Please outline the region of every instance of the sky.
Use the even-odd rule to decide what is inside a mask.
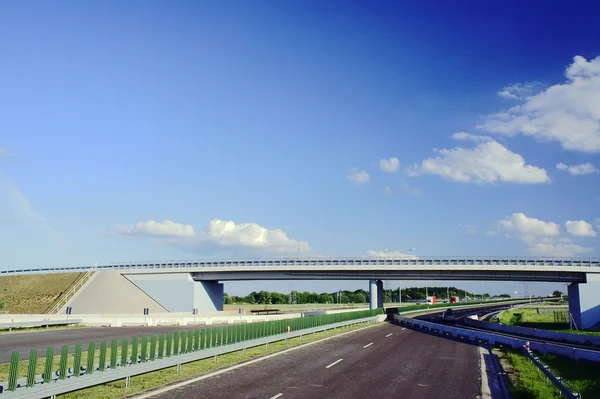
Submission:
[[[3,2],[0,11],[0,270],[113,263],[111,262],[244,257],[317,256],[600,256],[600,28],[595,17],[600,5],[590,1],[425,1],[421,2],[291,1],[178,1]],[[368,288],[367,282],[254,282],[226,283],[225,291],[240,295],[255,290],[325,290]],[[483,289],[491,293],[522,291],[524,284],[484,282]],[[564,284],[531,284],[533,294],[543,294]],[[480,283],[451,283],[474,290]]]

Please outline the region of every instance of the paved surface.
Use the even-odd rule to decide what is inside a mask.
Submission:
[[[452,309],[456,317],[456,324],[461,324],[466,317],[470,315],[477,315],[478,317],[486,315],[495,311],[505,309],[509,309],[512,305],[503,304],[499,305],[491,305],[482,307],[461,309]],[[434,322],[438,323],[443,322],[442,313],[448,308],[440,308],[439,312],[427,314],[428,315],[415,316],[415,318],[427,321]]]
[[[414,398],[439,398],[452,399],[475,398],[481,394],[479,357],[477,346],[410,330],[391,323],[382,323],[382,325],[338,337],[199,381],[162,393],[157,393],[153,398],[168,399],[196,397],[209,398],[264,398],[268,399],[279,398],[367,398],[371,397]]]
[[[8,333],[0,335],[0,363],[10,363],[11,353],[15,351],[19,351],[21,360],[29,359],[30,349],[38,349],[40,357],[45,356],[46,350],[50,347],[55,347],[55,353],[60,353],[60,348],[64,345],[70,345],[70,352],[74,352],[74,348],[76,344],[83,344],[86,351],[88,343],[94,341],[98,346],[101,341],[106,340],[129,338],[130,342],[133,336],[148,336],[171,332],[193,330],[214,327],[203,325],[190,325],[186,326],[132,327],[115,327],[81,328],[57,330],[51,329],[44,331],[37,331]],[[214,325],[215,328],[221,325]]]

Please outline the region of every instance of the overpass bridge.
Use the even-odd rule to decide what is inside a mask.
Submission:
[[[149,308],[151,312],[204,311],[223,310],[223,281],[268,280],[369,280],[371,308],[383,305],[383,280],[470,280],[556,282],[569,283],[569,305],[575,321],[580,328],[590,327],[600,322],[600,258],[492,257],[463,257],[406,257],[402,258],[332,257],[306,258],[236,259],[136,262],[124,262],[105,265],[2,271],[0,275],[78,271],[95,272],[93,276],[59,311],[69,306],[77,313],[137,313],[143,308]]]

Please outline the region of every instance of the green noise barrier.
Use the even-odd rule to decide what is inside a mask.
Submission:
[[[131,365],[150,360],[160,359],[186,353],[262,338],[268,336],[283,335],[282,340],[289,330],[295,331],[374,316],[382,313],[382,309],[322,315],[308,316],[291,319],[267,321],[221,326],[163,334],[156,336],[142,336],[141,341],[141,348],[138,336],[133,337],[131,343]],[[107,367],[111,369],[129,366],[129,339],[123,338],[120,347],[121,352],[120,363],[117,363],[119,347],[119,340],[112,340],[110,347],[110,359],[107,364],[108,341],[101,341],[100,346],[98,372],[104,372]],[[19,371],[19,352],[12,352],[9,370],[8,391],[16,391]],[[39,355],[37,350],[31,350],[27,370],[27,387],[33,387],[36,382],[36,373]],[[61,348],[58,375],[58,380],[66,380],[68,373],[67,367],[70,348],[66,345]],[[54,358],[54,348],[47,348],[43,378],[44,384],[52,381]],[[73,371],[72,376],[77,377],[81,375],[82,367],[82,345],[77,343],[73,357]],[[96,348],[96,342],[89,342],[87,354],[86,374],[93,374],[95,370],[94,364]]]

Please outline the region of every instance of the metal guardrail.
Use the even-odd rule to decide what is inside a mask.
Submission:
[[[555,376],[552,372],[549,366],[544,364],[542,361],[525,346],[523,346],[522,349],[523,353],[529,358],[531,362],[535,364],[544,374],[559,390],[564,396],[570,399],[580,399],[581,395],[577,393],[573,387],[565,381],[559,376]]]
[[[122,379],[126,379],[126,386],[130,385],[130,377],[176,366],[179,372],[182,364],[215,357],[221,355],[284,340],[342,327],[375,321],[381,316],[371,316],[364,318],[351,320],[285,333],[208,349],[201,350],[155,360],[112,369],[108,368],[102,372],[85,373],[77,377],[69,377],[61,381],[54,376],[50,383],[36,384],[31,387],[22,386],[15,391],[10,391],[0,394],[0,399],[10,399],[14,398],[29,399],[54,398],[58,395]],[[35,380],[40,381],[39,375]]]
[[[398,315],[394,315],[394,319],[405,325],[426,329],[431,332],[481,343],[486,343],[492,346],[499,344],[511,347],[515,349],[522,348],[526,353],[530,359],[555,385],[563,394],[569,398],[582,398],[579,394],[574,392],[573,388],[559,377],[554,376],[547,365],[542,364],[538,357],[532,354],[529,350],[534,349],[544,353],[547,352],[554,353],[576,359],[583,359],[597,361],[600,359],[600,352],[596,351],[582,350],[575,349],[569,353],[552,348],[557,346],[550,343],[531,342],[524,339],[518,339],[490,333],[442,325],[421,320],[409,318]],[[578,350],[582,353],[580,355],[576,354]],[[591,356],[585,356],[591,354]]]
[[[44,327],[62,325],[72,325],[79,324],[84,320],[80,319],[71,319],[69,320],[48,320],[36,321],[20,322],[0,323],[0,329],[26,328]]]
[[[127,270],[177,268],[198,268],[252,266],[324,266],[384,266],[388,265],[409,266],[451,266],[455,265],[478,266],[545,266],[600,267],[600,258],[594,257],[578,257],[562,258],[540,257],[497,257],[442,256],[438,257],[357,257],[283,258],[248,259],[226,259],[136,262],[123,262],[97,266],[96,270]],[[80,271],[87,271],[95,266],[73,266],[71,267],[24,269],[0,271],[0,275]]]

